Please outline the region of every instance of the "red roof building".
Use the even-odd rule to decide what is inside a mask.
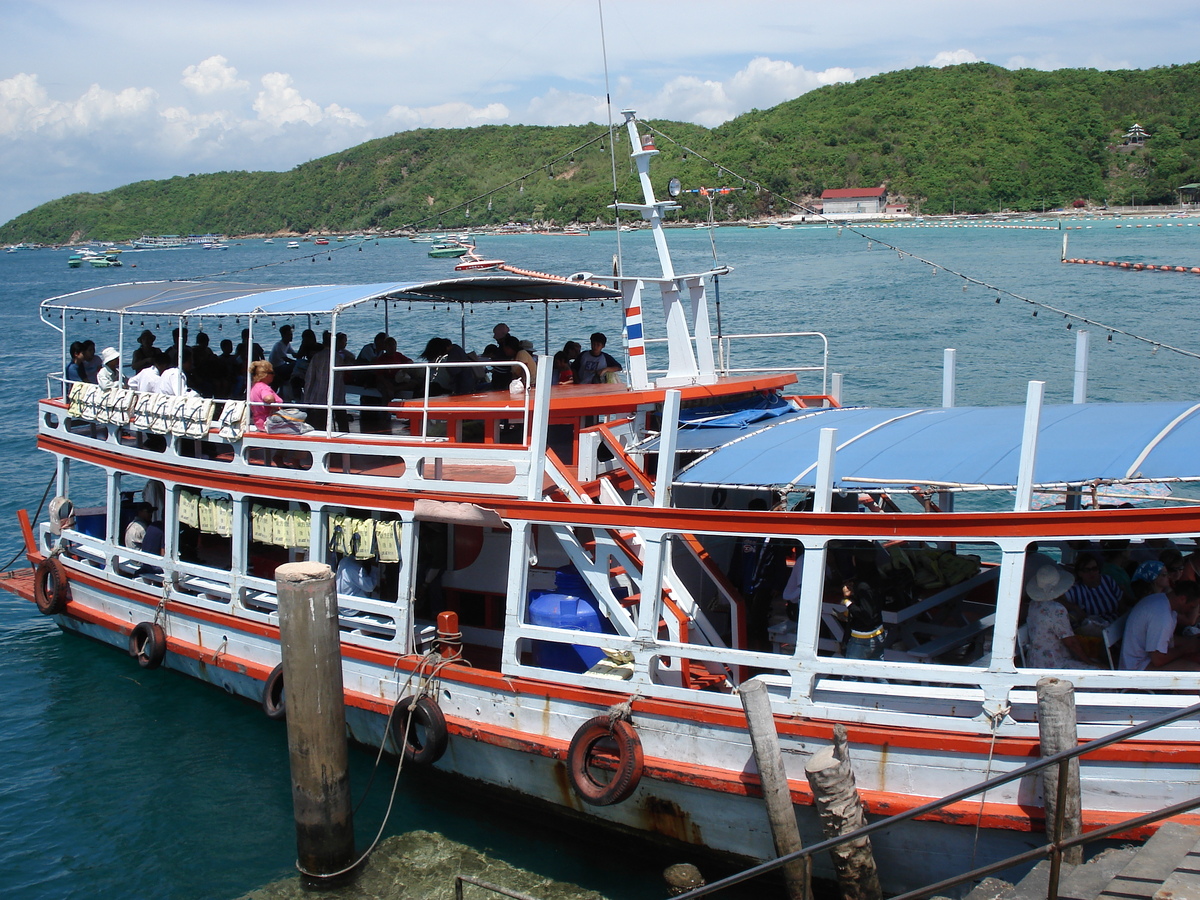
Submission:
[[[882,213],[885,209],[887,192],[885,187],[876,187],[872,188],[849,188],[825,190],[821,195],[823,215],[856,214],[869,214]]]

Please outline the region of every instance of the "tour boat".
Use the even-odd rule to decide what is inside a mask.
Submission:
[[[270,334],[277,321],[318,317],[335,333],[344,315],[422,305],[608,303],[622,312],[626,383],[555,385],[548,358],[511,390],[431,397],[337,408],[332,388],[305,404],[316,430],[254,431],[244,401],[110,392],[52,377],[38,409],[38,447],[57,459],[56,497],[46,521],[21,520],[30,569],[0,582],[69,630],[130,651],[141,666],[172,668],[285,715],[275,568],[286,561],[317,560],[379,584],[337,599],[348,728],[353,739],[598,825],[754,861],[775,855],[738,687],[754,679],[767,685],[803,840],[821,837],[803,764],[844,724],[861,797],[870,817],[900,813],[1025,764],[1038,754],[1036,682],[1048,674],[1074,682],[1079,733],[1085,740],[1193,703],[1200,679],[1188,672],[1035,669],[1025,664],[1019,621],[1030,559],[1065,561],[1100,540],[1129,539],[1135,553],[1154,554],[1167,540],[1192,549],[1200,512],[1186,504],[1105,508],[1098,491],[1134,494],[1136,485],[1200,479],[1200,403],[1041,406],[1033,387],[1027,407],[874,410],[840,406],[827,381],[825,337],[792,333],[785,344],[795,353],[811,339],[811,359],[785,359],[778,368],[728,373],[709,319],[709,285],[729,269],[676,273],[662,223],[676,203],[655,199],[636,117],[624,114],[643,198],[616,204],[654,230],[661,270],[640,276],[549,275],[515,269],[431,281],[285,287],[227,282],[159,282],[102,286],[45,300],[41,316],[72,343],[72,317],[120,319],[123,358],[142,323]],[[873,836],[883,888],[901,891],[1044,842],[1040,778],[1031,776]],[[1091,830],[1172,803],[1196,781],[1200,729],[1183,721],[1082,762],[1083,827]],[[841,578],[861,564],[886,582],[884,659],[859,660],[842,655]],[[149,502],[163,528],[163,548],[123,544],[136,499]],[[472,362],[410,366],[418,384]],[[1035,509],[1034,495],[1058,492],[1066,508]],[[808,395],[784,396],[799,374],[817,387]]]

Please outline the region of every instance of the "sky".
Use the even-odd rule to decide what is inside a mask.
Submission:
[[[0,223],[51,199],[80,191],[102,191],[140,180],[230,170],[288,170],[306,161],[405,129],[490,124],[577,124],[608,121],[606,93],[611,95],[614,119],[627,106],[647,118],[665,118],[715,126],[753,108],[767,108],[819,87],[915,66],[985,61],[1009,68],[1144,68],[1196,61],[1200,4],[1194,0],[1092,1],[1006,0],[1005,4],[908,0],[461,0],[436,5],[412,0],[366,0],[344,7],[332,0],[193,0],[189,2],[0,0]]]

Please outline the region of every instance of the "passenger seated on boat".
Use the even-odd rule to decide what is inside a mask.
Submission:
[[[1156,591],[1143,597],[1129,614],[1124,630],[1119,667],[1124,670],[1177,670],[1200,671],[1200,642],[1196,637],[1176,636],[1176,628],[1194,625],[1200,617],[1200,585],[1195,582],[1181,582],[1163,592]],[[1142,565],[1162,566],[1158,561],[1150,561]]]
[[[1115,620],[1123,611],[1121,590],[1115,581],[1101,573],[1099,559],[1091,553],[1082,553],[1075,559],[1074,567],[1075,582],[1065,594],[1065,605],[1078,607],[1086,618],[1101,627]]]
[[[84,359],[84,350],[83,343],[77,341],[70,344],[69,351],[72,361],[65,367],[65,381],[70,382],[88,382],[87,374]]]
[[[83,366],[89,383],[97,383],[97,376],[102,363],[97,357],[96,352],[96,346],[93,340],[88,339],[82,342],[83,352]]]
[[[1197,543],[1190,553],[1185,556],[1183,561],[1184,567],[1182,572],[1177,580],[1186,581],[1200,581],[1200,538],[1196,538]]]
[[[1031,601],[1027,614],[1028,645],[1025,649],[1026,662],[1030,667],[1054,669],[1100,669],[1098,662],[1090,657],[1073,628],[1066,608],[1059,600],[1074,584],[1074,575],[1059,565],[1050,563],[1041,566],[1026,584],[1026,593]]]
[[[133,352],[131,358],[131,367],[135,374],[152,364],[155,349],[153,345],[157,336],[147,328],[138,337],[138,346]]]
[[[1183,554],[1175,547],[1170,547],[1161,551],[1159,555],[1159,561],[1163,563],[1167,571],[1170,583],[1173,585],[1179,580],[1184,573],[1185,569]]]
[[[284,325],[279,328],[280,340],[274,344],[268,359],[274,371],[278,386],[281,388],[290,381],[295,359],[295,354],[292,345],[293,329],[291,325]]]
[[[114,347],[107,347],[102,351],[101,356],[102,365],[97,374],[97,383],[102,391],[106,392],[115,388],[119,389],[124,386],[124,379],[119,369],[120,355]]]
[[[363,347],[360,351],[357,357],[357,363],[364,366],[373,365],[381,354],[385,352],[385,346],[388,336],[385,332],[380,332],[375,335],[374,339]]]
[[[438,366],[429,377],[429,396],[472,394],[477,389],[474,368],[470,366]],[[429,340],[420,355],[421,359],[431,363],[463,363],[471,361],[463,349],[446,338],[434,337]],[[425,384],[416,384],[415,388],[418,395],[424,391]]]
[[[391,365],[397,368],[373,370],[373,383],[381,396],[381,405],[386,405],[394,399],[400,391],[411,391],[413,379],[412,370],[398,367],[413,365],[413,360],[399,352],[395,338],[383,336],[383,348],[370,365]]]
[[[129,379],[128,388],[141,393],[160,393],[159,388],[162,372],[168,368],[168,364],[166,354],[156,349],[151,349],[149,364],[139,371]]]
[[[502,339],[499,346],[503,359],[523,364],[529,369],[527,376],[519,369],[512,370],[512,378],[528,378],[529,384],[533,383],[536,376],[537,363],[531,352],[514,336],[509,334]]]
[[[215,363],[217,375],[214,390],[216,396],[223,399],[239,399],[240,395],[236,388],[239,381],[238,361],[234,352],[234,345],[231,339],[223,339],[220,343],[221,354],[216,357]]]
[[[188,386],[187,376],[192,367],[192,357],[191,348],[184,346],[182,356],[178,356],[178,347],[173,347],[166,353],[168,366],[161,374],[158,387],[158,393],[173,396],[197,396],[197,393]]]
[[[122,541],[123,545],[132,549],[161,556],[163,551],[164,535],[162,528],[153,522],[154,507],[150,502],[141,501],[134,506],[134,517],[126,528]],[[149,574],[162,574],[161,568],[147,564],[140,564],[133,576]]]
[[[373,596],[379,585],[379,573],[376,566],[368,562],[361,561],[350,555],[344,555],[338,564],[336,572],[336,588],[338,593],[346,596],[366,598]]]
[[[1103,564],[1101,570],[1102,574],[1112,579],[1122,591],[1122,603],[1127,608],[1131,608],[1136,601],[1131,582],[1131,562],[1128,539],[1114,539],[1103,541],[1102,546]]]

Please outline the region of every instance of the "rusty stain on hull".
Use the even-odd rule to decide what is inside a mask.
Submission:
[[[640,803],[641,827],[655,834],[690,844],[704,846],[702,830],[680,806],[672,801],[648,794]]]

